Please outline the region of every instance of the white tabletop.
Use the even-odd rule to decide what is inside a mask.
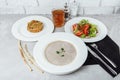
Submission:
[[[19,52],[17,44],[17,40],[12,36],[11,32],[11,28],[14,22],[19,19],[23,17],[28,16],[29,15],[0,15],[0,49],[0,80],[120,80],[120,74],[114,78],[110,76],[107,72],[98,65],[92,65],[84,66],[75,72],[71,74],[60,76],[58,76],[46,73],[42,74],[36,71],[30,72],[27,68],[23,61]],[[95,16],[89,16],[100,20],[101,21],[107,26],[108,30],[108,34],[120,47],[120,37],[119,39],[120,31],[120,15],[99,15]],[[56,29],[55,31],[63,31],[63,28],[58,28],[60,29]],[[35,43],[31,44],[34,45],[34,44]]]

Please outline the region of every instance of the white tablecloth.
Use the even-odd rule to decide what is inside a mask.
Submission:
[[[104,70],[98,65],[92,65],[84,66],[75,72],[74,73],[62,76],[58,76],[46,73],[42,74],[36,71],[30,72],[27,68],[23,61],[19,52],[17,44],[17,40],[12,36],[11,32],[11,28],[13,24],[17,20],[23,17],[27,16],[29,15],[0,15],[0,80],[120,80],[120,73],[117,77],[113,78]],[[89,16],[97,19],[101,21],[107,26],[108,30],[108,34],[120,47],[120,15],[98,15],[96,16]],[[60,29],[56,29],[56,31],[61,31],[64,29],[62,28]]]

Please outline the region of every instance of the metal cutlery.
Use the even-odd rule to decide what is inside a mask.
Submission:
[[[117,68],[117,65],[111,60],[107,57],[99,50],[97,45],[94,43],[90,45],[97,50],[109,63],[115,68]]]
[[[108,64],[103,61],[94,51],[87,46],[88,52],[89,50],[91,54],[102,62],[114,75],[117,75],[117,72],[111,68]]]

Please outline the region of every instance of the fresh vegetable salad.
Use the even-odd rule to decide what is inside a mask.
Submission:
[[[88,20],[82,19],[80,22],[72,25],[72,30],[75,35],[82,38],[87,38],[96,37],[97,33],[98,33],[97,26],[97,25],[90,23]]]

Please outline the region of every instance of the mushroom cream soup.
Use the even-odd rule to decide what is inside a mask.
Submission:
[[[59,65],[60,66],[65,65],[70,63],[75,59],[76,55],[76,50],[74,46],[70,43],[65,41],[56,41],[54,42],[53,42],[49,44],[48,45],[45,50],[45,56],[47,60],[51,63],[55,65]]]

